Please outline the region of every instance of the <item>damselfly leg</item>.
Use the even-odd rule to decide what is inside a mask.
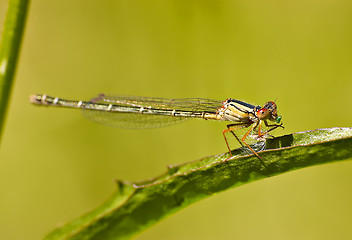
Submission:
[[[227,125],[227,129],[223,130],[223,136],[228,149],[231,156],[232,156],[231,148],[230,148],[226,135],[227,132],[233,133],[232,134],[240,144],[243,148],[245,146],[242,144],[245,144],[250,150],[252,152],[261,160],[261,158],[252,148],[249,144],[245,141],[248,135],[257,127],[257,123],[253,124],[253,125],[244,135],[240,140],[234,132],[234,130],[237,130],[242,128],[246,128],[250,126],[252,124],[250,123],[239,123],[235,124],[231,124]],[[265,164],[261,161],[263,164],[263,165]]]
[[[243,143],[241,142],[237,136],[233,131],[236,130],[250,126],[249,124],[245,123],[234,123],[236,124],[231,124],[227,125],[227,129],[223,130],[223,136],[227,147],[231,156],[232,156],[231,148],[230,148],[226,135],[226,133],[231,132],[233,135],[235,137],[242,147],[244,147]]]
[[[283,129],[285,128],[282,123],[280,124],[268,124],[267,121],[264,121],[266,127],[269,127],[270,129],[263,133],[262,133],[263,135],[267,134],[267,133],[272,131],[279,127],[281,127]],[[273,128],[270,128],[271,127]]]
[[[258,127],[258,138],[266,137],[265,136],[266,134],[270,132],[279,127],[285,128],[280,124],[271,124],[271,125],[264,121],[265,126],[267,127],[271,127],[270,129],[264,132],[262,132],[262,127],[261,125],[263,121],[260,120],[252,125],[252,123],[241,123],[231,124],[227,125],[227,129],[223,130],[223,136],[228,149],[231,156],[232,158],[232,153],[227,138],[225,134],[229,132],[233,135],[243,148],[245,144],[245,146],[252,152],[256,155],[264,167],[266,167],[265,163],[263,161],[262,157],[260,157],[256,151],[246,142],[246,139],[250,133]],[[234,132],[236,130],[249,127],[250,125],[250,129],[242,136],[241,141]]]

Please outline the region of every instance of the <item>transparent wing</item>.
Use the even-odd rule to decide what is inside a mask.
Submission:
[[[179,110],[188,111],[211,111],[216,112],[218,108],[222,106],[222,101],[209,99],[197,98],[182,98],[174,99],[160,98],[148,97],[126,96],[112,96],[101,94],[99,96],[91,100],[92,102],[103,103],[108,103],[117,104],[123,106],[135,106],[147,108],[149,107],[159,109]]]
[[[144,97],[122,96],[109,96],[102,94],[96,98],[92,99],[91,102],[98,103],[112,104],[123,107],[131,107],[135,108],[138,107],[158,109],[169,110],[197,112],[216,112],[218,108],[222,106],[222,101],[208,99],[194,98],[171,99]],[[154,128],[168,126],[187,120],[187,117],[168,116],[155,114],[156,115],[147,114],[110,112],[90,110],[83,110],[83,114],[88,118],[94,121],[110,126],[122,128]]]
[[[171,116],[157,115],[142,114],[130,113],[122,113],[110,112],[91,110],[83,110],[83,115],[91,120],[110,126],[114,127],[125,128],[134,128],[138,129],[149,128],[155,128],[168,126],[187,120],[188,118],[175,117]]]

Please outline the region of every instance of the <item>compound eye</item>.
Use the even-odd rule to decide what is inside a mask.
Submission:
[[[267,109],[261,108],[263,109],[261,109],[257,111],[257,115],[259,119],[263,120],[269,117],[269,110]]]

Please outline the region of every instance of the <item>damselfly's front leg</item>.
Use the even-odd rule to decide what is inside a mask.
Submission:
[[[282,124],[268,124],[266,120],[264,122],[266,127],[271,127],[271,128],[263,133],[260,132],[262,131],[258,131],[258,135],[261,136],[262,136],[268,133],[269,132],[273,131],[274,130],[279,127],[282,127],[280,128],[284,129],[284,126],[281,126],[284,124],[280,123]]]

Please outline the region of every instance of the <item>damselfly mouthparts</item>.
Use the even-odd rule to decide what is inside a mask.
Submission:
[[[187,119],[194,118],[233,122],[227,125],[227,129],[223,130],[223,136],[231,156],[232,156],[231,150],[225,134],[230,132],[243,147],[244,143],[260,160],[260,156],[251,147],[246,141],[247,136],[254,131],[257,133],[257,139],[263,139],[267,133],[279,127],[284,128],[280,122],[282,117],[277,115],[277,105],[272,101],[265,103],[263,107],[253,105],[234,99],[228,99],[224,101],[220,101],[200,98],[188,98],[174,99],[126,96],[110,96],[102,94],[97,97],[89,101],[74,101],[51,97],[46,95],[34,95],[30,96],[30,101],[36,104],[50,106],[57,106],[83,109],[85,115],[95,121],[108,125],[124,128],[152,128],[170,125]],[[235,130],[250,127],[240,140],[234,132]],[[261,130],[263,122],[268,129],[265,131]],[[269,125],[268,121],[276,122]]]

